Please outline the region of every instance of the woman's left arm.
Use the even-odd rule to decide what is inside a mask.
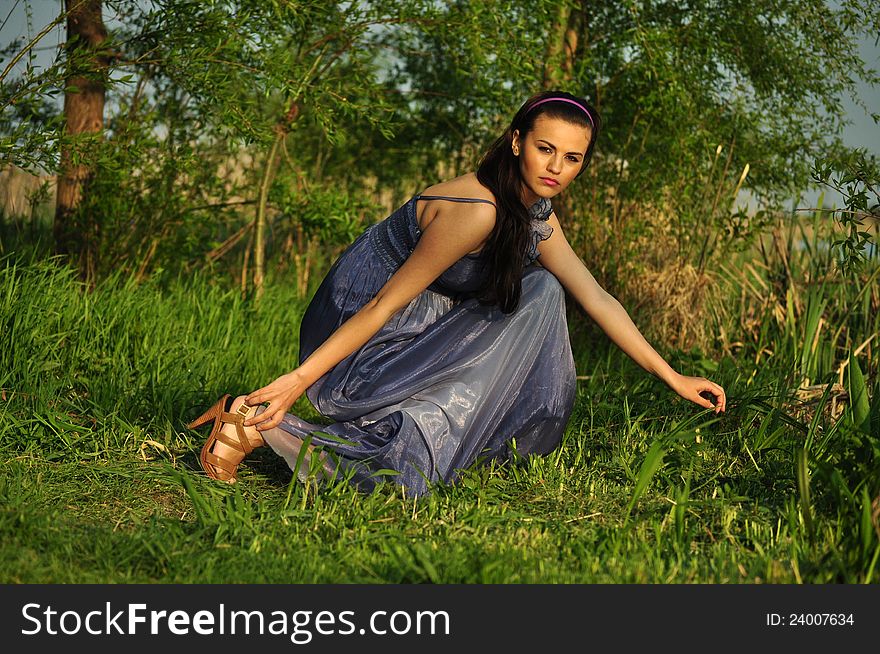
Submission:
[[[622,305],[598,284],[583,262],[572,249],[563,232],[555,213],[551,213],[547,222],[553,229],[551,236],[538,244],[539,263],[557,277],[561,284],[596,322],[616,345],[645,370],[663,380],[673,390],[681,396],[705,408],[714,408],[716,413],[726,410],[726,397],[722,387],[706,378],[685,376],[676,372],[651,346],[637,328]],[[716,398],[714,403],[699,394],[707,392]]]

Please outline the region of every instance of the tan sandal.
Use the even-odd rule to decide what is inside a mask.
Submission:
[[[213,419],[214,423],[211,431],[200,453],[200,465],[210,478],[231,483],[236,482],[236,472],[238,464],[233,464],[226,459],[222,459],[211,451],[213,447],[218,441],[240,452],[245,456],[251,453],[254,448],[250,443],[245,433],[243,424],[249,411],[252,407],[243,402],[234,413],[229,412],[233,399],[229,394],[225,394],[218,402],[200,416],[186,426],[191,429],[195,429]],[[238,438],[235,439],[221,432],[223,425],[229,423],[235,425]]]

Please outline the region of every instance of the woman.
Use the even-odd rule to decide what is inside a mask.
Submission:
[[[520,454],[547,453],[559,444],[573,406],[576,381],[565,316],[565,289],[635,363],[664,380],[677,394],[704,407],[725,411],[724,389],[709,380],[677,374],[645,340],[620,304],[600,287],[567,241],[549,202],[587,168],[601,126],[598,114],[585,100],[555,90],[531,97],[518,111],[509,128],[490,148],[476,172],[432,186],[359,236],[331,268],[304,314],[300,335],[300,366],[257,391],[234,399],[226,395],[190,427],[215,419],[212,431],[202,451],[201,462],[209,477],[232,482],[239,461],[254,448],[268,443],[302,476],[304,438],[334,453],[333,461],[321,459],[327,474],[344,469],[358,486],[369,490],[379,477],[377,471],[394,471],[393,478],[415,496],[427,491],[432,480],[454,481],[459,471],[479,460],[509,457],[512,444]],[[286,412],[304,392],[332,425],[312,424]]]

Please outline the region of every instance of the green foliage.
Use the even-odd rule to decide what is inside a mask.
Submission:
[[[0,76],[0,165],[16,165],[22,168],[42,168],[52,170],[57,164],[57,148],[62,128],[62,119],[55,103],[64,86],[64,68],[58,63],[40,71],[35,64],[34,48],[51,29],[63,21],[64,11],[57,18],[28,41],[22,37],[15,39],[0,50],[4,68]],[[10,78],[11,71],[22,59],[25,63],[24,71],[17,79]],[[28,33],[34,33],[30,5],[26,4]]]
[[[798,3],[752,2],[746,11],[740,0],[675,2],[450,2],[376,0],[365,3],[158,0],[145,5],[108,0],[105,7],[117,26],[106,47],[114,62],[108,83],[107,142],[81,152],[98,163],[86,212],[100,227],[105,273],[123,261],[145,263],[143,275],[159,269],[186,269],[217,260],[216,247],[244,256],[260,178],[273,176],[265,155],[279,131],[287,132],[267,215],[276,243],[302,232],[288,214],[306,178],[310,198],[325,193],[363,197],[365,206],[382,204],[385,210],[436,179],[470,170],[523,98],[539,89],[545,79],[590,99],[602,112],[606,126],[591,170],[556,207],[576,248],[595,261],[601,278],[609,282],[634,257],[630,245],[668,226],[677,244],[676,255],[702,269],[755,239],[767,227],[769,210],[805,186],[811,156],[844,171],[839,184],[857,183],[849,210],[862,212],[873,179],[858,159],[851,159],[836,136],[843,116],[841,96],[854,94],[856,81],[876,82],[878,76],[857,56],[856,39],[878,25],[878,11],[870,2],[850,1],[831,6],[819,0]],[[87,72],[74,49],[66,49],[48,69],[27,68],[0,96],[0,145],[8,162],[54,168],[60,134],[57,101],[66,71]],[[867,232],[850,220],[846,245],[839,243],[844,264],[861,256]],[[735,204],[740,187],[766,205],[753,216]],[[330,222],[316,232],[338,243],[352,232],[344,224]],[[569,62],[551,53],[563,31],[575,40]],[[6,56],[32,57],[32,44],[14,43]],[[247,171],[230,185],[230,159]],[[139,198],[145,187],[163,188],[150,202]],[[241,267],[228,256],[230,272]]]
[[[878,244],[865,225],[865,219],[877,220],[880,215],[880,169],[876,156],[868,153],[865,149],[859,149],[839,158],[818,158],[813,165],[812,178],[818,183],[838,191],[844,197],[844,208],[830,212],[846,233],[832,243],[832,250],[837,253],[839,267],[849,276],[866,261],[869,252],[876,251]]]
[[[870,415],[871,411],[867,385],[863,374],[859,366],[857,358],[851,355],[849,359],[848,374],[848,391],[851,409],[849,414],[852,425],[857,429],[868,432]]]
[[[346,247],[372,222],[366,218],[379,214],[379,208],[355,194],[341,193],[337,190],[328,190],[317,188],[302,192],[290,192],[290,187],[282,184],[276,184],[273,188],[279,190],[272,203],[279,209],[279,220],[289,220],[293,226],[298,225],[306,236],[316,238],[323,244],[335,247]]]
[[[800,415],[788,402],[799,359],[780,342],[772,365],[746,358],[721,360],[713,375],[729,391],[729,412],[711,417],[675,396],[613,348],[575,339],[574,350],[585,376],[563,442],[552,454],[470,469],[453,485],[436,484],[430,496],[408,500],[391,481],[367,496],[344,484],[299,484],[278,456],[261,449],[246,461],[234,488],[209,481],[198,469],[197,454],[202,438],[182,425],[223,392],[247,392],[296,358],[295,332],[305,302],[290,286],[268,286],[266,302],[256,305],[196,274],[165,285],[108,278],[87,295],[69,270],[48,263],[15,263],[7,257],[0,274],[0,578],[8,582],[135,582],[608,583],[796,583],[876,583],[878,540],[871,504],[880,490],[880,439],[845,420],[834,420],[822,408],[831,398],[827,391],[812,417]],[[699,357],[670,357],[673,366],[692,374],[703,370]],[[292,409],[308,420],[319,420],[306,400]],[[876,369],[876,358],[863,358],[864,368]],[[869,412],[876,412],[876,383]]]
[[[130,18],[136,27],[129,40],[134,62],[142,60],[185,94],[205,127],[243,142],[269,142],[275,125],[292,103],[302,103],[328,138],[335,137],[352,117],[363,117],[382,128],[389,118],[381,93],[376,93],[374,56],[371,50],[372,30],[387,24],[424,19],[428,3],[411,1],[329,4],[325,2],[271,3],[244,0],[213,3],[156,1],[152,10]]]

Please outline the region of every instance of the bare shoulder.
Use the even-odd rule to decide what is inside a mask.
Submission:
[[[435,206],[426,209],[421,223],[422,231],[427,232],[432,228],[437,231],[444,230],[459,232],[465,232],[473,236],[479,236],[481,242],[491,233],[495,226],[497,217],[496,209],[493,205],[485,203],[461,203],[438,200],[431,203]]]
[[[491,190],[481,184],[475,173],[471,172],[453,179],[444,181],[429,187],[423,191],[422,195],[441,195],[455,197],[480,199],[489,201],[496,205],[496,199]]]
[[[417,209],[417,220],[420,228],[424,233],[432,225],[441,230],[449,229],[459,231],[466,229],[476,234],[482,233],[481,243],[485,240],[494,228],[497,216],[494,196],[491,191],[479,183],[474,172],[466,175],[431,186],[419,195],[426,196],[434,195],[456,198],[467,198],[484,200],[488,202],[474,202],[466,203],[443,200],[425,200]]]

